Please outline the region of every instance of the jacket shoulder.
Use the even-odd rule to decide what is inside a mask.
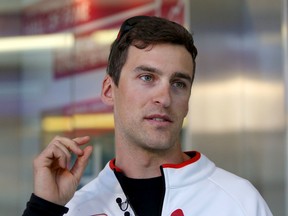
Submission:
[[[227,171],[217,167],[212,175],[208,178],[211,183],[216,187],[218,191],[222,193],[236,205],[238,205],[245,215],[272,215],[265,201],[262,197],[258,190],[252,185],[250,181]]]

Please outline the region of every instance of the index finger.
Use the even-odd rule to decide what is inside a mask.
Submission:
[[[78,145],[82,145],[86,144],[90,141],[90,137],[88,136],[85,136],[81,137],[77,137],[72,140],[75,141]]]
[[[77,137],[73,139],[71,139],[64,137],[56,137],[55,139],[62,143],[68,150],[68,151],[72,152],[77,155],[81,155],[83,154],[83,150],[79,147],[82,145],[87,144],[90,139],[90,137],[89,136],[85,136],[83,137]]]
[[[90,137],[88,136],[85,136],[81,137],[77,137],[72,140],[76,143],[77,148],[77,152],[79,148],[81,151],[78,155],[83,155],[83,150],[80,148],[78,147],[86,144],[90,141]],[[75,154],[77,153],[75,152],[74,152]]]

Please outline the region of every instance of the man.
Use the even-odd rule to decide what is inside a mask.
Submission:
[[[179,137],[184,117],[187,115],[191,89],[195,71],[195,60],[197,53],[191,34],[183,27],[165,19],[154,17],[138,16],[126,20],[122,25],[117,38],[112,45],[108,63],[107,74],[103,82],[101,97],[104,103],[113,106],[115,123],[115,159],[111,160],[96,178],[74,194],[92,150],[91,145],[81,150],[80,147],[89,141],[89,137],[79,137],[72,140],[64,137],[55,137],[48,146],[34,161],[34,191],[23,215],[62,215],[68,211],[67,215],[71,216],[120,215],[154,216],[158,215],[169,216],[206,216],[210,215],[233,216],[256,216],[272,215],[264,200],[254,187],[247,181],[243,179],[216,167],[214,163],[198,152],[182,152]],[[72,168],[68,169],[71,153],[76,154],[78,159]]]

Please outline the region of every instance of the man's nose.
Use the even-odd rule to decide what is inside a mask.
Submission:
[[[153,103],[154,102],[156,104],[161,106],[165,108],[169,107],[171,104],[172,99],[171,96],[171,88],[170,84],[161,84],[163,85],[159,85],[157,89],[155,89],[156,91],[154,95]]]

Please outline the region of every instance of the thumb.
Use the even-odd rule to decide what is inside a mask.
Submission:
[[[85,169],[88,163],[89,159],[90,156],[93,150],[93,148],[92,146],[88,146],[84,148],[83,153],[82,155],[78,157],[75,163],[71,169],[71,172],[77,180],[78,184],[79,183]]]

